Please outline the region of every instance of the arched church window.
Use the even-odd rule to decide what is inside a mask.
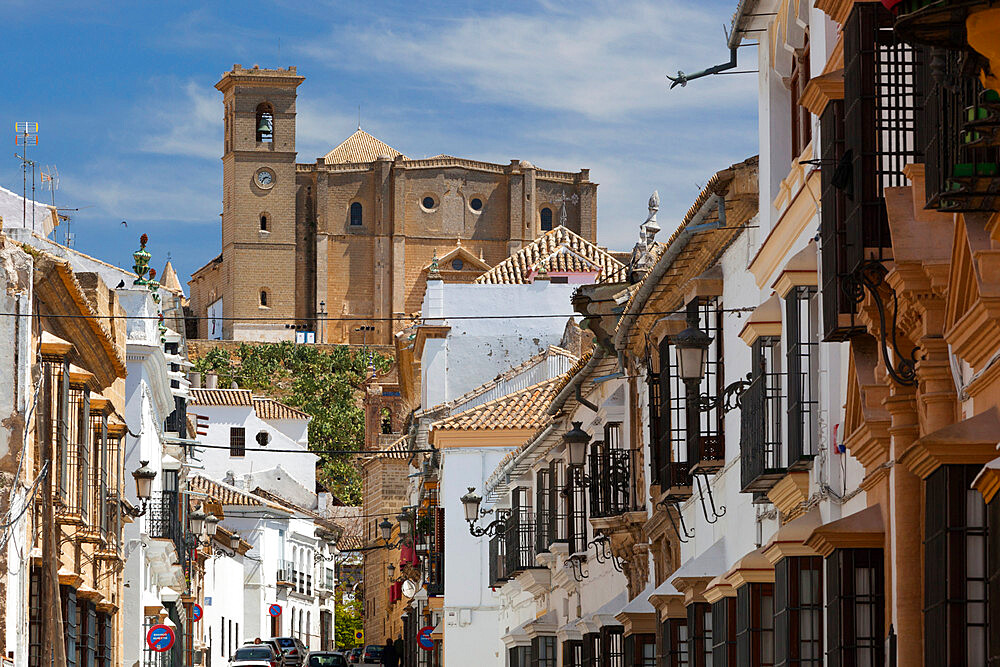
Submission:
[[[269,103],[263,102],[257,106],[255,122],[256,134],[256,140],[259,142],[271,142],[273,139],[273,109]]]
[[[259,302],[261,307],[268,307],[268,295],[267,291],[262,289],[259,296]]]
[[[350,205],[350,226],[361,226],[363,223],[363,209],[362,204],[358,202],[355,202]]]
[[[544,231],[550,231],[553,227],[553,213],[552,209],[548,207],[541,208],[540,216],[541,230]]]
[[[269,223],[267,214],[260,214],[260,231],[269,231]]]

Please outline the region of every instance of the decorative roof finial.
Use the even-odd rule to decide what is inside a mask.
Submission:
[[[547,268],[545,260],[540,260],[536,266],[536,274],[534,278],[534,281],[542,280],[547,281],[550,279]]]
[[[565,200],[564,200],[561,205],[559,217],[559,226],[565,227],[567,224],[567,213],[566,209]]]
[[[441,280],[441,274],[439,268],[439,260],[436,248],[435,248],[428,275],[428,280]]]
[[[146,275],[149,270],[148,266],[151,255],[145,248],[148,241],[147,235],[145,233],[140,236],[140,248],[133,253],[134,263],[133,269],[138,277],[132,283],[136,286],[142,286],[147,284]]]
[[[645,245],[651,246],[656,235],[661,229],[657,222],[656,217],[660,205],[658,191],[654,190],[648,201],[648,207],[649,213],[647,219],[641,227],[643,231]]]

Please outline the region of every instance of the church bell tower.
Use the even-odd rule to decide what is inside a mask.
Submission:
[[[215,86],[223,94],[224,127],[222,241],[223,260],[227,274],[222,295],[223,335],[225,339],[264,340],[284,340],[290,337],[287,325],[295,323],[296,203],[295,137],[297,88],[304,80],[294,66],[283,69],[244,68],[237,64]]]

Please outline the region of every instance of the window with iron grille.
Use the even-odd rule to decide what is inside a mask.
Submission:
[[[600,633],[584,633],[583,640],[582,663],[584,667],[602,667],[601,656],[601,637]]]
[[[844,27],[844,54],[843,154],[839,160],[829,162],[824,154],[823,170],[829,172],[831,180],[824,179],[824,212],[821,231],[824,247],[824,336],[826,340],[844,340],[859,330],[853,318],[851,275],[865,263],[889,259],[891,245],[883,188],[909,185],[902,170],[906,164],[922,160],[916,117],[923,104],[919,83],[919,52],[898,40],[892,29],[893,17],[880,3],[855,3]],[[827,215],[827,184],[846,191],[842,218]],[[836,139],[837,128],[828,128],[825,118],[822,133]],[[837,110],[834,106],[826,111],[835,114]],[[840,213],[836,206],[830,213]]]
[[[780,666],[807,665],[823,665],[823,623],[822,558],[818,556],[808,557],[786,557],[775,565],[775,648],[776,664]]]
[[[42,569],[40,565],[32,564],[29,576],[28,641],[28,667],[42,667],[43,663],[43,643],[45,631],[45,621],[44,614],[46,610],[42,602],[44,598],[43,590]],[[47,659],[44,664],[48,664]]]
[[[114,657],[113,653],[114,645],[114,640],[112,632],[113,628],[113,622],[110,615],[103,613],[97,613],[97,632],[96,667],[112,667]]]
[[[668,338],[664,337],[659,344],[659,358],[660,362],[659,385],[660,412],[658,420],[659,430],[656,441],[657,452],[655,458],[660,468],[655,477],[662,490],[670,490],[673,495],[689,495],[692,483],[690,475],[691,463],[688,458],[686,419],[685,387],[676,370],[676,362],[673,349]]]
[[[823,308],[823,335],[825,340],[845,340],[853,331],[861,330],[852,323],[856,305],[843,282],[847,273],[846,216],[849,166],[844,137],[844,100],[830,100],[820,118],[821,139],[820,152],[822,161],[821,174],[821,213],[820,226]]]
[[[984,69],[984,59],[973,50],[957,51],[939,48],[930,53],[922,50],[920,82],[927,94],[920,120],[925,160],[926,207],[946,211],[995,211],[1000,203],[998,193],[1000,182],[1000,147],[994,139],[998,124],[996,110],[1000,97],[995,90],[983,88],[979,73]],[[928,61],[933,57],[936,71],[931,72]]]
[[[827,666],[832,667],[850,667],[856,665],[880,665],[884,663],[884,558],[882,549],[836,549],[826,560]]]
[[[551,469],[547,467],[536,472],[536,483],[535,487],[536,499],[535,513],[537,522],[536,531],[536,551],[540,553],[548,551],[551,541],[552,513],[551,504],[552,496]]]
[[[510,510],[498,509],[495,513],[499,528],[489,541],[490,566],[490,587],[497,587],[508,579],[506,551],[507,540],[505,527],[510,517]]]
[[[649,441],[648,450],[650,454],[650,478],[652,483],[659,484],[659,477],[662,464],[660,460],[661,453],[659,445],[661,409],[660,373],[653,370],[651,361],[647,359],[647,412],[649,424]]]
[[[569,499],[566,490],[566,475],[564,462],[559,458],[550,462],[549,467],[549,498],[548,505],[550,509],[548,533],[550,537],[550,544],[556,542],[567,542],[568,512]]]
[[[782,458],[782,392],[783,378],[781,370],[780,339],[776,337],[764,336],[757,339],[751,346],[752,364],[751,381],[741,400],[741,476],[743,492],[766,492],[785,475]]]
[[[587,548],[587,533],[588,529],[586,488],[582,484],[583,471],[582,466],[571,466],[567,468],[568,476],[572,478],[571,485],[568,481],[568,495],[567,536],[569,543],[569,550],[570,554],[586,552]]]
[[[736,623],[737,655],[738,665],[753,665],[761,667],[772,667],[775,663],[774,636],[774,585],[770,583],[750,583],[742,586],[737,590]]]
[[[562,643],[562,667],[583,667],[582,656],[582,649],[583,651],[582,641],[578,640],[569,640]]]
[[[989,538],[983,496],[971,486],[982,467],[978,465],[943,465],[925,479],[925,513],[924,554],[925,584],[924,633],[925,659],[928,664],[986,664],[988,638],[987,543]]]
[[[77,641],[77,659],[79,667],[94,667],[97,651],[97,619],[96,608],[93,602],[79,599],[77,607],[77,615],[79,626]]]
[[[737,613],[737,601],[735,597],[724,597],[712,604],[713,628],[713,667],[736,667],[740,664],[737,659],[737,631],[736,627]]]
[[[711,667],[713,663],[713,618],[711,605],[707,603],[693,603],[687,606],[688,616],[687,622],[689,651],[689,659],[691,667]]]
[[[78,623],[76,589],[69,586],[60,586],[63,620],[64,639],[67,667],[74,667],[78,664],[77,657],[77,649],[79,622]]]
[[[522,570],[536,567],[535,559],[534,520],[531,509],[529,490],[524,487],[517,487],[511,491],[511,512],[505,526],[507,539],[506,552],[508,577]]]
[[[666,667],[689,667],[690,663],[689,659],[690,649],[688,633],[687,618],[671,618],[661,622],[658,629],[660,634],[659,640],[661,663]]]
[[[988,523],[988,530],[995,538],[988,541],[988,582],[989,618],[994,621],[989,624],[988,630],[989,638],[989,656],[988,664],[992,667],[1000,666],[1000,620],[1000,587],[1000,540],[995,537],[1000,534],[1000,494],[995,494],[987,507]]]
[[[531,646],[517,646],[509,649],[508,652],[508,667],[531,667]]]
[[[656,635],[652,633],[641,633],[639,634],[631,634],[624,638],[625,660],[626,667],[657,667],[656,656]]]
[[[230,427],[230,456],[237,457],[241,457],[245,456],[245,427]]]
[[[688,304],[688,311],[697,313],[700,328],[712,338],[706,359],[704,376],[698,389],[699,394],[713,398],[721,394],[725,386],[721,304],[716,297],[701,297]],[[717,405],[711,409],[698,412],[698,433],[687,433],[688,451],[688,460],[701,466],[709,465],[716,469],[723,464],[725,459],[723,406]]]
[[[531,653],[532,655],[532,667],[556,667],[557,663],[556,648],[556,637],[536,637],[532,639]]]
[[[591,516],[596,517],[619,516],[635,508],[633,477],[632,452],[622,446],[621,422],[610,422],[605,425],[604,440],[592,444],[589,458],[591,483],[590,487]]]
[[[786,330],[787,334],[786,355],[788,374],[788,410],[788,467],[792,469],[802,469],[814,458],[818,447],[819,427],[818,393],[819,369],[818,297],[816,288],[809,286],[795,286],[786,297]]]
[[[92,460],[87,473],[90,479],[89,490],[89,496],[95,515],[95,519],[92,523],[92,528],[99,533],[102,539],[106,540],[108,536],[108,526],[109,520],[107,508],[108,484],[108,468],[109,464],[108,451],[107,416],[103,410],[92,410],[90,414],[90,425]]]
[[[791,141],[791,160],[797,159],[811,139],[811,114],[806,108],[800,105],[801,97],[810,79],[810,49],[807,29],[803,47],[794,51],[791,56],[792,60],[791,72],[786,82],[790,95],[791,109],[790,113]]]
[[[60,476],[60,514],[81,514],[80,495],[80,466],[84,435],[88,428],[81,428],[85,407],[89,413],[89,393],[83,385],[70,383],[67,399],[68,408],[65,419],[67,436],[65,454],[59,458],[64,461]]]
[[[600,633],[601,643],[602,667],[625,667],[624,656],[624,646],[623,627],[619,626],[603,626]]]

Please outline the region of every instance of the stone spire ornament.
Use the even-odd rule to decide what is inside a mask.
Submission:
[[[641,227],[643,234],[643,240],[648,248],[653,244],[655,236],[661,229],[657,222],[656,217],[660,203],[658,191],[654,190],[648,201],[648,215],[646,220]]]
[[[439,267],[439,259],[437,254],[437,250],[435,248],[428,275],[428,280],[441,280],[442,278]]]

